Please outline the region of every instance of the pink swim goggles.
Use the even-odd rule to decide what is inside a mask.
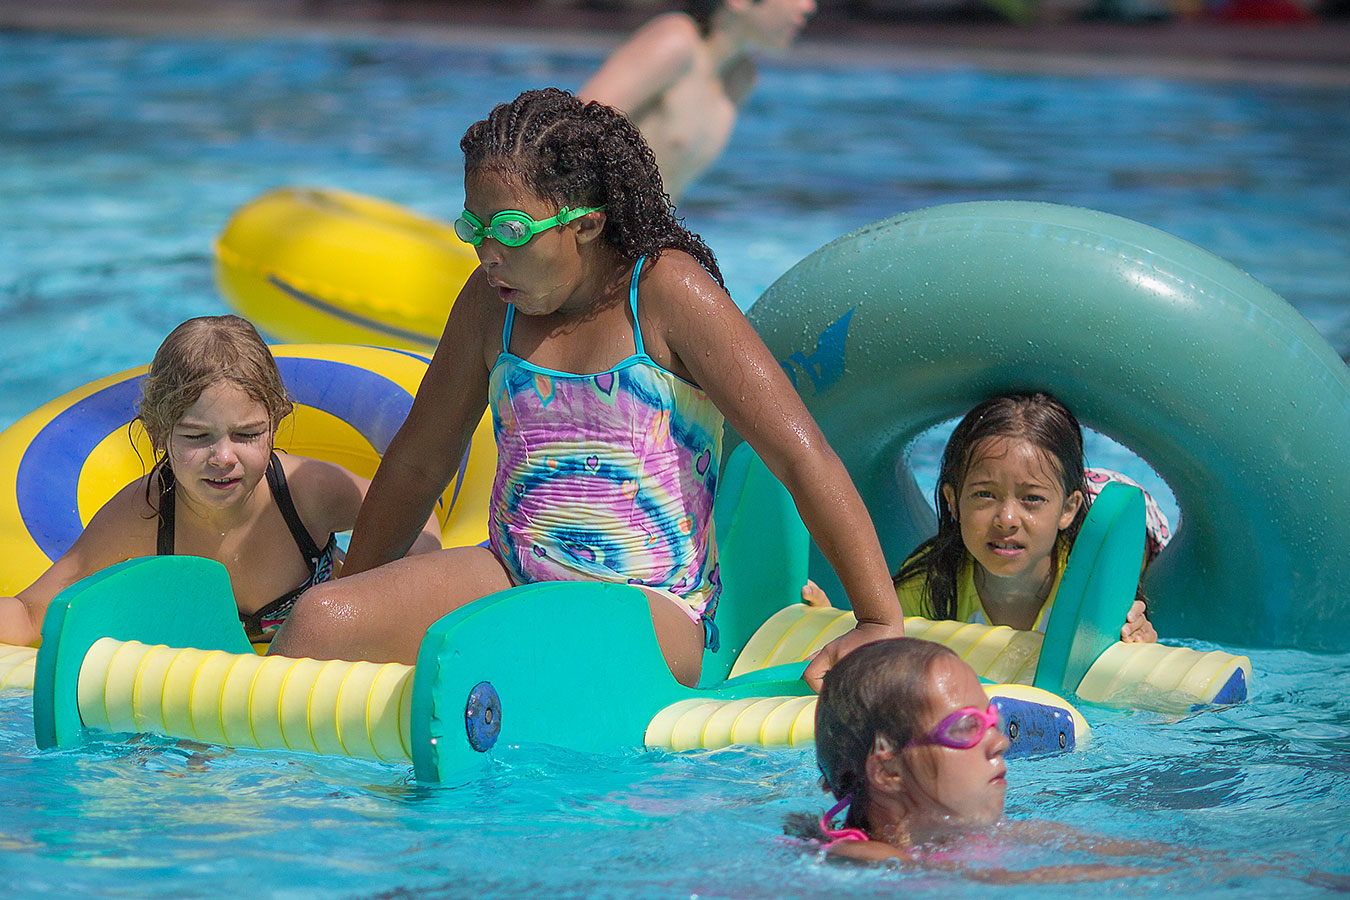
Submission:
[[[925,745],[938,745],[954,749],[968,749],[977,746],[991,728],[1002,728],[1002,716],[997,706],[992,701],[984,711],[974,707],[965,707],[957,710],[945,717],[926,735],[911,740],[906,746]],[[870,836],[861,829],[846,827],[835,827],[832,821],[852,803],[853,797],[850,793],[840,800],[819,818],[819,828],[828,841],[824,846],[826,850],[841,842],[870,840]]]
[[[986,710],[981,710],[975,707],[967,707],[959,709],[942,719],[934,729],[926,735],[912,740],[906,746],[934,744],[954,749],[968,749],[978,745],[990,728],[1001,727],[1001,716],[997,707],[991,702]]]

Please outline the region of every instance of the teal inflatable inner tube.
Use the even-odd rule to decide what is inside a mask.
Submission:
[[[749,317],[798,388],[864,495],[893,568],[935,529],[931,508],[918,489],[905,457],[908,446],[924,429],[963,414],[982,398],[1008,389],[1045,389],[1063,399],[1084,424],[1134,449],[1168,482],[1182,511],[1179,533],[1150,568],[1146,583],[1159,633],[1246,646],[1278,646],[1340,651],[1350,649],[1350,599],[1342,569],[1350,543],[1350,481],[1344,469],[1350,443],[1350,375],[1343,361],[1306,320],[1269,289],[1206,250],[1140,223],[1089,210],[1029,202],[980,202],[929,208],[875,223],[823,246],[782,276],[750,309]],[[813,551],[811,575],[841,597],[838,581]]]

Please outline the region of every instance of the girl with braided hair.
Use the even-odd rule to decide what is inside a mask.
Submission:
[[[902,633],[902,619],[872,524],[852,483],[777,363],[725,291],[712,251],[674,215],[652,153],[633,124],[610,108],[552,89],[525,92],[465,133],[465,209],[455,231],[475,247],[481,264],[462,288],[408,417],[387,450],[357,522],[342,579],[307,593],[272,646],[275,653],[413,662],[425,629],[452,609],[512,585],[551,580],[586,580],[637,585],[646,593],[656,634],[672,672],[686,685],[698,682],[704,646],[716,647],[714,615],[720,588],[712,523],[724,418],[749,442],[793,495],[806,525],[840,576],[858,615],[859,627],[823,649],[807,674],[812,683],[854,646]],[[457,468],[475,424],[490,405],[499,460],[490,506],[488,546],[450,549],[416,559],[400,557]]]

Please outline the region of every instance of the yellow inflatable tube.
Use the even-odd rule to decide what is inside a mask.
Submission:
[[[455,297],[478,261],[472,248],[455,237],[452,227],[380,199],[333,189],[286,187],[266,193],[236,211],[215,243],[216,277],[221,294],[238,313],[254,322],[263,332],[283,340],[365,344],[430,352],[437,344]]]
[[[1182,713],[1200,705],[1229,702],[1224,696],[1224,689],[1239,671],[1244,685],[1251,682],[1250,658],[1221,651],[1203,651],[1157,644],[1115,642],[1091,665],[1075,692],[1080,699],[1103,705],[1147,709],[1167,713]],[[1015,630],[1007,627],[908,617],[904,629],[909,636],[940,642],[957,652],[983,679],[1002,684],[1030,685],[1036,672],[1043,636],[1040,632]],[[733,667],[732,676],[777,665],[804,660],[836,637],[852,629],[857,622],[850,610],[795,605],[780,610],[755,632]]]
[[[145,474],[154,456],[141,428],[132,427],[144,366],[101,379],[47,403],[0,434],[0,595],[13,595],[30,584],[73,543],[95,512],[122,487]],[[383,452],[406,415],[427,365],[426,358],[404,351],[340,345],[281,345],[271,348],[296,409],[278,428],[276,443],[278,450],[332,461],[370,479]],[[486,538],[487,509],[496,456],[489,417],[484,415],[458,473],[436,507],[446,546],[476,545]]]

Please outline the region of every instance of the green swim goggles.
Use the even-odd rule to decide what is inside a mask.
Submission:
[[[496,213],[487,224],[466,209],[454,224],[455,233],[463,241],[475,247],[480,246],[485,237],[489,237],[508,247],[519,247],[529,242],[536,234],[556,226],[567,224],[589,213],[604,210],[604,206],[573,209],[564,206],[555,216],[536,222],[529,214],[514,210],[504,210]]]

